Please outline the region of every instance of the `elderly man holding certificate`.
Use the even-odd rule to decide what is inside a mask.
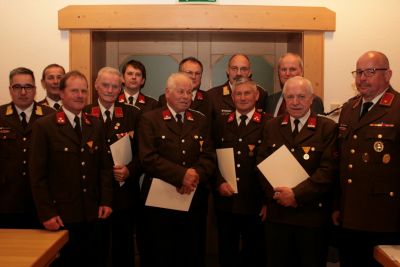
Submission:
[[[330,201],[337,168],[335,159],[336,149],[337,128],[335,123],[331,120],[323,117],[317,116],[310,109],[313,99],[313,89],[310,81],[297,75],[286,82],[283,89],[283,93],[287,106],[287,114],[274,118],[267,123],[264,129],[262,142],[257,157],[257,163],[264,160],[284,145],[288,148],[291,153],[286,153],[286,158],[294,157],[308,174],[307,178],[293,187],[288,185],[294,178],[284,176],[280,177],[281,182],[279,186],[273,186],[268,181],[269,177],[262,177],[265,187],[265,203],[267,204],[266,219],[267,256],[268,266],[280,267],[301,266],[305,267],[318,266],[326,266],[326,260],[328,244],[327,239],[327,226],[330,218],[331,206]],[[288,164],[285,168],[293,168]],[[262,167],[260,172],[265,173]],[[283,156],[282,161],[287,160]],[[276,166],[268,166],[273,169]]]
[[[220,266],[264,266],[263,259],[265,244],[263,221],[265,217],[265,211],[262,207],[262,188],[256,172],[256,155],[262,139],[262,132],[267,118],[255,110],[255,106],[259,96],[256,83],[250,79],[242,77],[235,82],[232,88],[232,98],[236,110],[221,117],[216,130],[216,141],[219,171],[214,182],[215,192],[214,196],[217,222]],[[230,163],[225,153],[230,150]],[[231,167],[231,173],[227,167]]]

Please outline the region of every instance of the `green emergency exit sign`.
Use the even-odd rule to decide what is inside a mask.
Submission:
[[[179,3],[215,3],[218,1],[216,0],[179,0]]]

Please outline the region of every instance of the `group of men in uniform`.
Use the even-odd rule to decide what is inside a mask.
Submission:
[[[138,224],[136,235],[142,266],[206,266],[206,251],[208,195],[212,192],[216,215],[219,258],[220,266],[325,266],[328,243],[328,227],[331,222],[340,226],[340,266],[379,266],[373,258],[374,245],[399,243],[400,213],[396,211],[399,203],[400,186],[397,180],[397,165],[400,152],[397,109],[400,105],[400,96],[390,85],[391,71],[387,57],[380,52],[368,51],[360,57],[353,73],[359,94],[344,105],[338,124],[318,114],[323,113],[322,100],[314,95],[311,82],[303,76],[303,62],[297,54],[287,53],[279,59],[277,69],[283,91],[270,96],[251,79],[250,59],[245,54],[235,54],[230,59],[226,70],[228,82],[207,91],[201,90],[202,62],[190,56],[179,63],[179,71],[168,78],[164,95],[157,101],[140,92],[146,81],[146,69],[140,61],[132,60],[123,65],[122,72],[106,66],[99,71],[95,83],[98,99],[87,106],[88,84],[85,76],[77,71],[65,72],[61,66],[53,63],[43,70],[42,84],[48,94],[41,104],[34,101],[36,90],[34,75],[28,68],[18,68],[10,72],[10,94],[13,102],[0,107],[0,153],[1,157],[0,192],[0,226],[7,228],[44,228],[48,230],[68,229],[70,238],[53,266],[106,266],[110,260],[114,266],[135,266],[134,224]],[[285,176],[280,186],[272,187],[256,166],[282,146],[286,146],[310,176],[293,188],[285,186]],[[178,194],[194,194],[188,212],[144,206],[149,188],[159,178],[176,188]],[[218,168],[215,149],[233,148],[235,165],[237,193]],[[127,134],[131,142],[132,160],[127,166],[114,164],[109,146]],[[143,174],[143,181],[139,187],[139,179]],[[107,257],[111,246],[111,258]]]

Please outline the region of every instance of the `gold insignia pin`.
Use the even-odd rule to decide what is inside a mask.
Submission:
[[[303,158],[304,160],[308,160],[310,158],[309,154],[308,154],[311,149],[311,147],[307,146],[306,147],[302,147],[302,149],[304,152]]]
[[[204,151],[203,150],[203,146],[202,148],[204,141],[205,140],[199,140],[200,148],[200,152]]]
[[[43,112],[42,107],[38,106],[36,106],[36,109],[35,114],[39,116],[43,116]]]
[[[248,144],[249,152],[249,156],[253,156],[254,155],[254,151],[255,145],[249,144]]]
[[[381,141],[376,141],[373,146],[375,151],[378,152],[382,152],[384,149],[384,143]]]
[[[229,89],[228,86],[224,86],[223,89],[223,94],[224,96],[229,95],[230,95]]]
[[[93,147],[93,141],[89,141],[86,143],[90,149]]]
[[[384,164],[388,164],[390,162],[391,158],[390,154],[384,154],[382,160],[382,161]]]
[[[11,105],[8,105],[6,111],[6,115],[9,116],[7,115],[12,115],[13,114],[13,110]]]

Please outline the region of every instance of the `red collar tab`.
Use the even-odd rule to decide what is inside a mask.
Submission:
[[[100,110],[99,106],[94,106],[96,107],[92,107],[91,111],[91,115],[97,118],[101,117],[100,116]]]
[[[290,117],[289,115],[285,115],[283,118],[282,123],[281,121],[281,125],[287,125],[289,123]]]
[[[92,124],[91,121],[90,121],[88,116],[90,115],[86,113],[83,113],[82,118],[83,120],[82,121],[87,125],[91,125]]]
[[[137,101],[142,104],[145,104],[146,103],[145,98],[145,96],[144,95],[139,93]]]
[[[118,100],[119,103],[124,103],[126,101],[125,94],[123,93],[119,95]]]
[[[227,121],[229,123],[233,121],[234,121],[235,117],[235,112],[234,112],[230,113],[230,114]]]
[[[162,113],[164,121],[165,120],[171,120],[172,116],[171,111],[170,113],[169,109],[164,109]]]
[[[114,113],[116,118],[122,118],[123,116],[123,112],[122,107],[114,107]]]
[[[185,114],[186,120],[190,121],[194,121],[193,115],[190,111],[186,111]]]
[[[307,121],[307,127],[310,128],[315,129],[317,125],[317,117],[315,116],[310,115]]]
[[[386,92],[382,97],[379,103],[380,105],[385,106],[391,106],[394,98],[396,96],[392,93]]]
[[[204,98],[204,97],[203,93],[199,90],[197,90],[196,95],[195,99],[196,98],[198,100],[203,100]]]
[[[255,111],[252,117],[252,120],[257,123],[260,123],[262,118],[262,115],[260,113],[256,112]]]
[[[64,112],[62,111],[58,112],[56,114],[56,123],[59,125],[65,125],[66,123],[66,116]]]

